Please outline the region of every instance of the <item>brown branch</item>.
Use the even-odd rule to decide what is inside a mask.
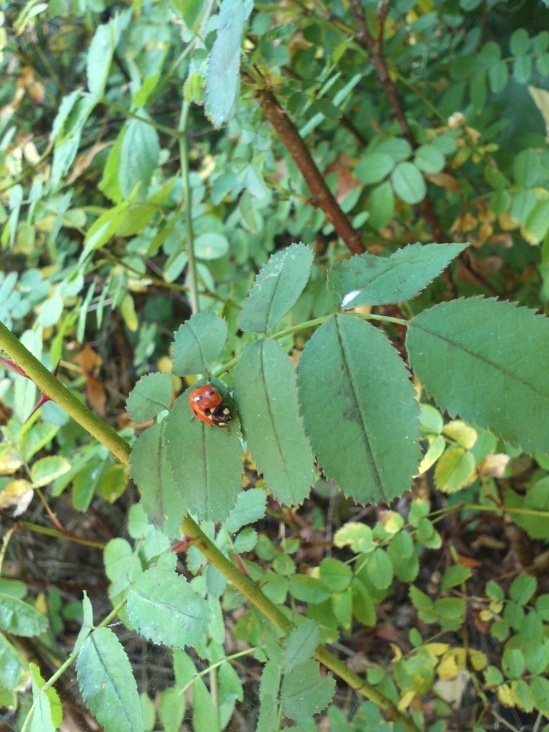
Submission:
[[[338,235],[353,254],[362,254],[365,249],[361,241],[360,233],[354,229],[349,219],[340,207],[337,201],[325,182],[324,178],[315,163],[308,149],[295,126],[280,105],[272,92],[266,89],[260,89],[255,93],[265,115],[274,128],[280,139],[292,157],[304,178],[313,197],[313,201],[324,213],[333,226]]]

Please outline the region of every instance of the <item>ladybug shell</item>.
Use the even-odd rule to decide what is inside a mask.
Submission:
[[[189,404],[195,416],[202,422],[211,426],[226,427],[233,417],[228,406],[223,403],[223,399],[220,393],[210,384],[205,384],[192,390],[189,395]]]

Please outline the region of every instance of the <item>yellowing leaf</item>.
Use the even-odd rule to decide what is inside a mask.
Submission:
[[[435,482],[438,489],[447,493],[454,493],[469,484],[475,473],[475,463],[473,454],[460,447],[455,447],[447,450],[438,461],[435,471]]]
[[[32,486],[30,482],[23,479],[10,481],[0,493],[0,509],[5,509],[15,507],[14,516],[19,516],[24,512],[32,500],[33,494]]]
[[[467,449],[471,449],[476,442],[478,435],[474,429],[461,420],[454,420],[447,424],[443,429],[443,434],[456,442],[461,447]]]
[[[487,656],[483,653],[479,651],[474,649],[470,649],[469,656],[470,662],[473,668],[477,671],[483,670],[487,666],[488,662]]]
[[[401,711],[402,711],[408,708],[413,700],[416,694],[414,690],[406,691],[399,701],[397,707]]]
[[[23,461],[16,450],[10,445],[5,444],[0,446],[0,475],[12,475],[23,463]]]
[[[394,654],[393,662],[397,662],[401,660],[403,656],[402,651],[399,646],[393,643],[390,643],[391,648]]]
[[[498,699],[503,705],[512,707],[516,705],[514,699],[510,686],[507,684],[501,684],[497,689],[497,695]]]
[[[452,655],[441,661],[437,668],[437,673],[440,679],[447,680],[452,680],[457,678],[459,670],[456,660],[455,656]]]
[[[449,650],[450,646],[446,643],[428,643],[423,646],[424,650],[431,655],[436,657],[441,656]]]

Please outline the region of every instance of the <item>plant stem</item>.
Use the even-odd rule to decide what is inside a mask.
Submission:
[[[180,160],[181,175],[183,187],[185,220],[187,236],[187,245],[189,292],[191,306],[193,313],[197,313],[199,309],[198,283],[196,261],[194,247],[194,235],[192,217],[192,189],[190,185],[189,172],[188,134],[187,130],[188,118],[190,106],[188,102],[184,100],[182,106],[178,128],[179,138]]]
[[[326,183],[296,127],[282,108],[273,93],[265,88],[261,88],[256,91],[256,96],[265,115],[274,128],[280,139],[294,160],[311,192],[314,204],[321,208],[341,239],[352,253],[359,254],[364,253],[364,247],[361,241],[360,233],[354,229],[348,217],[342,210]]]
[[[131,447],[115,431],[98,417],[71,392],[32,355],[0,321],[0,346],[50,398],[64,408],[73,419],[110,450],[123,464],[128,465]],[[285,634],[293,628],[293,623],[280,608],[267,598],[256,583],[242,573],[213,543],[191,517],[187,516],[183,521],[182,530],[192,543],[212,565]],[[377,690],[352,671],[341,661],[320,645],[313,656],[360,694],[377,705],[409,732],[418,732],[416,726]],[[75,650],[40,691],[44,693],[74,661],[79,653]],[[122,604],[114,609],[99,627],[106,625],[114,618],[121,608]],[[22,730],[29,729],[30,711]]]
[[[78,399],[76,395],[66,387],[35,358],[6,327],[1,321],[0,323],[0,346],[16,364],[22,368],[27,375],[43,393],[47,395],[61,407],[79,424],[109,450],[116,457],[127,466],[131,448],[128,443]]]
[[[294,626],[293,622],[283,613],[281,609],[265,596],[255,582],[245,575],[228,559],[221,552],[203,532],[191,517],[187,516],[183,521],[182,530],[192,543],[225,577],[237,589],[254,604],[263,615],[268,618],[286,635]],[[352,671],[341,661],[320,645],[313,654],[315,658],[347,683],[353,689],[383,709],[394,721],[398,721],[408,732],[417,732],[417,727],[385,697],[373,687],[368,684],[359,676]]]

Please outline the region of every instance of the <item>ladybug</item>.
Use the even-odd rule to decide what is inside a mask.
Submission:
[[[189,395],[189,404],[192,411],[197,418],[204,423],[212,426],[227,427],[232,419],[232,415],[230,409],[223,401],[221,394],[210,384],[205,384],[192,390]]]

